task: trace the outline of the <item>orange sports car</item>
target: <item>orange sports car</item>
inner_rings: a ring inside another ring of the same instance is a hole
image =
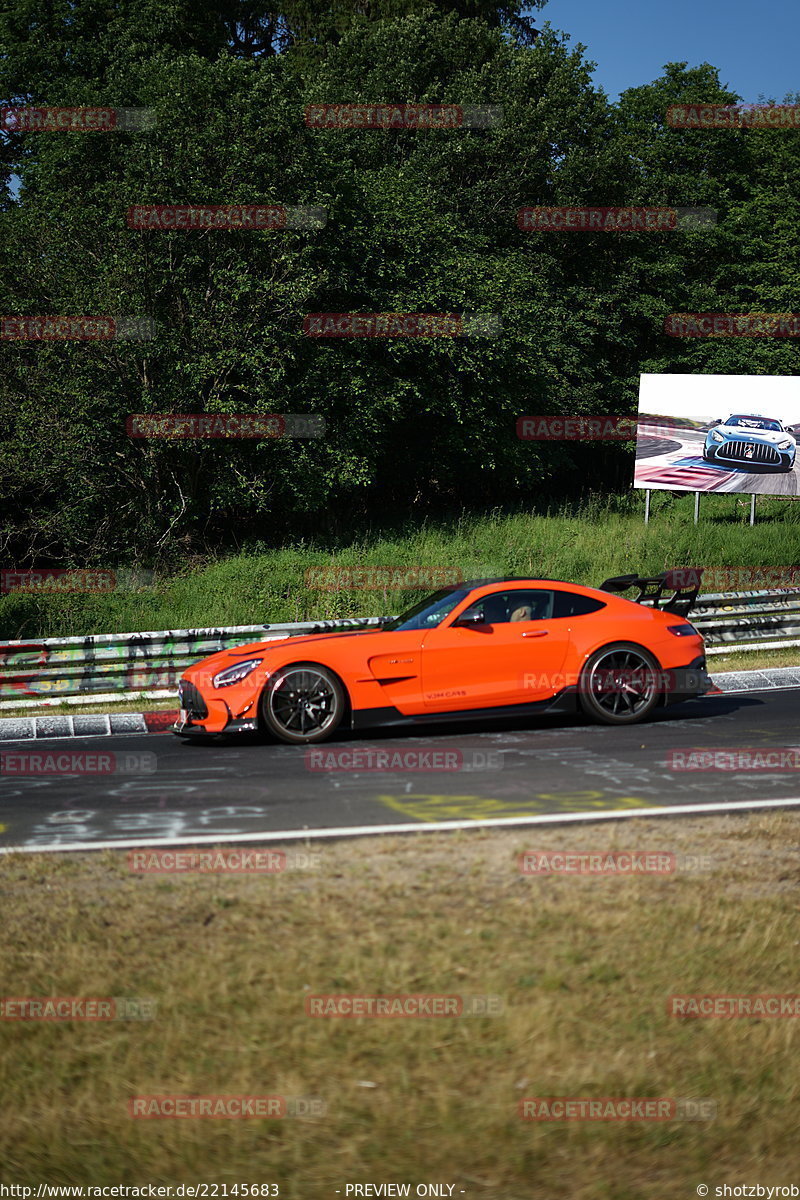
[[[219,652],[190,667],[179,682],[180,715],[173,732],[184,737],[264,730],[286,743],[311,743],[329,739],[341,725],[357,730],[378,726],[582,711],[591,718],[616,726],[641,721],[657,706],[696,697],[709,690],[702,636],[686,618],[700,588],[677,589],[662,605],[665,589],[672,591],[668,574],[655,577],[624,576],[608,580],[598,589],[552,580],[505,578],[463,583],[435,593],[399,616],[365,628],[306,634],[256,642]],[[617,594],[634,586],[640,592],[634,601]]]

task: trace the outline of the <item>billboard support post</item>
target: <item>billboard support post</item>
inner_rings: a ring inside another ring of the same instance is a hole
[[[645,507],[644,520],[645,526],[649,524],[650,511],[651,491],[650,489],[645,489]]]
[[[753,526],[755,522],[756,500],[756,494],[752,492],[751,496],[750,515],[750,525]]]
[[[697,525],[699,520],[700,498],[700,492],[695,490],[694,517],[694,524]]]

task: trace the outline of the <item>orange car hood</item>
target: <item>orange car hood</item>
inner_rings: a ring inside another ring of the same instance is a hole
[[[201,667],[204,672],[211,671],[217,673],[226,667],[253,657],[264,657],[270,650],[283,647],[290,642],[294,645],[303,646],[332,640],[382,632],[379,626],[364,629],[273,638],[229,648],[208,656],[188,668],[184,673],[184,677],[191,678],[192,672]]]

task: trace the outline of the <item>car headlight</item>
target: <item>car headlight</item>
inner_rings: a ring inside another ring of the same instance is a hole
[[[254,659],[239,663],[227,668],[213,677],[212,683],[215,688],[222,688],[239,682],[252,672],[255,668],[261,664],[262,659]]]
[[[794,439],[790,438],[779,440],[777,444],[780,449],[787,449],[791,447],[794,443]]]
[[[722,442],[725,440],[723,435],[722,435],[716,430],[711,430],[711,438],[716,442]]]

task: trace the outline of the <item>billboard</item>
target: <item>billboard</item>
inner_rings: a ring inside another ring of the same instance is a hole
[[[800,377],[788,376],[685,374],[642,374],[640,383],[634,487],[649,489],[800,495]]]

